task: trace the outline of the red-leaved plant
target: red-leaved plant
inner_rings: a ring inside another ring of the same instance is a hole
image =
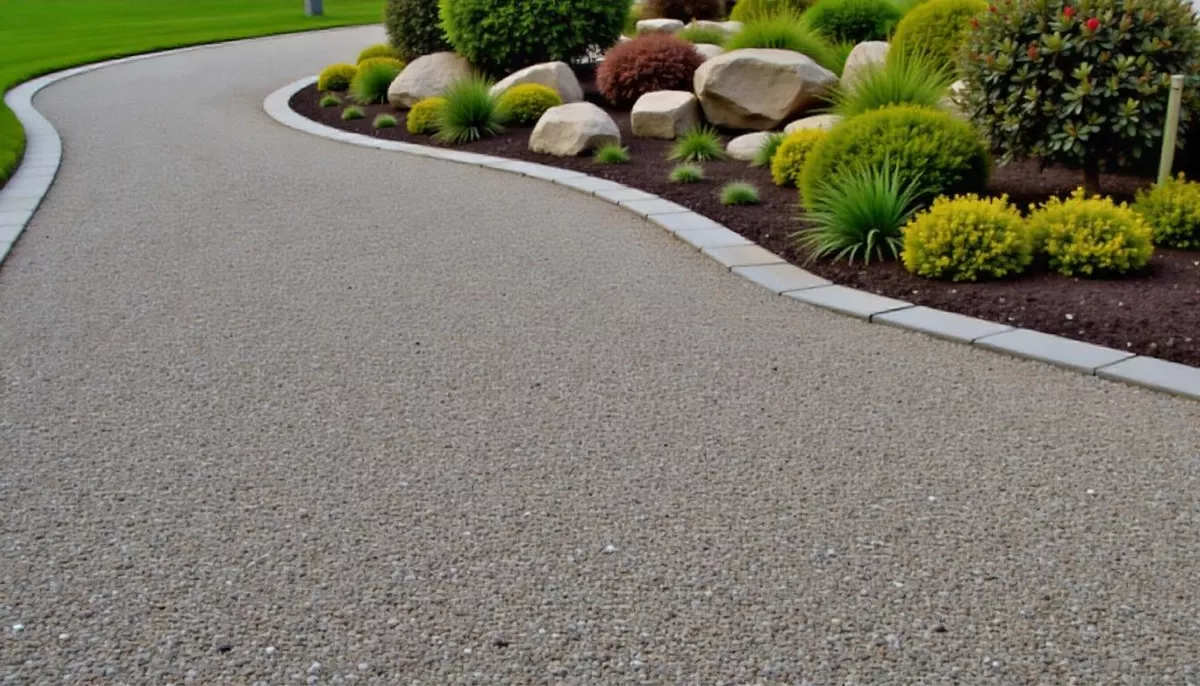
[[[597,85],[604,98],[615,106],[623,108],[631,106],[642,94],[662,90],[691,90],[694,72],[704,60],[690,43],[669,34],[651,33],[617,45],[608,51],[596,74]]]

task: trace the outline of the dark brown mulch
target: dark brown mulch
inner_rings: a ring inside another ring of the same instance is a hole
[[[549,164],[582,171],[656,194],[688,207],[723,224],[793,262],[838,283],[932,307],[1184,363],[1200,366],[1200,253],[1158,249],[1146,271],[1123,279],[1101,280],[1071,279],[1036,269],[1017,279],[1000,282],[960,284],[932,281],[910,275],[897,263],[872,263],[869,267],[823,262],[808,262],[789,245],[788,238],[798,227],[797,191],[774,186],[767,171],[736,162],[705,163],[706,182],[682,186],[666,181],[673,164],[664,159],[671,142],[633,138],[627,112],[612,112],[633,158],[629,165],[597,166],[588,158],[559,158],[528,152],[529,128],[516,128],[499,137],[455,147],[461,150]],[[1077,173],[1062,169],[1039,170],[1035,164],[1017,163],[996,169],[988,192],[1008,195],[1021,206],[1040,201],[1053,194],[1066,195],[1080,182]],[[371,122],[378,112],[394,112],[386,105],[364,107],[365,119],[342,122],[339,108],[320,108],[315,86],[296,93],[290,104],[298,113],[331,126],[388,139],[437,146],[430,137],[409,135],[404,128],[404,112],[397,113],[398,127],[375,131]],[[746,180],[758,186],[763,202],[758,206],[729,208],[718,203],[718,188],[732,180]],[[1103,179],[1104,191],[1124,200],[1150,181],[1137,177],[1108,176]]]

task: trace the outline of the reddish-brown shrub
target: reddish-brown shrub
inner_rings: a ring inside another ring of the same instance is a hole
[[[597,85],[604,98],[617,107],[630,107],[642,94],[662,90],[691,90],[694,72],[704,60],[690,43],[669,34],[651,33],[617,45],[608,51],[596,74]]]
[[[643,16],[647,18],[663,18],[676,19],[686,22],[693,20],[722,20],[725,16],[725,0],[647,0],[642,7]]]

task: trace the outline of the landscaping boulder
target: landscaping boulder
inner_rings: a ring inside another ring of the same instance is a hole
[[[419,57],[410,63],[391,84],[388,90],[388,100],[393,106],[408,108],[428,97],[440,96],[450,84],[460,79],[470,76],[472,72],[470,64],[462,57],[452,52],[439,52]]]
[[[641,95],[633,106],[631,114],[631,123],[633,135],[640,138],[650,138],[673,139],[678,135],[697,125],[700,121],[697,98],[690,92],[682,91],[657,91]]]
[[[549,62],[530,66],[515,72],[497,83],[491,89],[492,96],[498,96],[515,85],[533,83],[547,86],[557,91],[564,103],[579,102],[583,100],[583,91],[578,80],[570,66],[563,62]]]
[[[831,130],[837,124],[842,121],[842,117],[838,115],[828,114],[822,114],[806,117],[789,123],[784,129],[785,133],[791,133],[798,130],[811,129]]]
[[[692,23],[699,28],[720,30],[728,37],[738,32],[742,29],[742,23],[735,21],[725,22],[706,20],[697,20]]]
[[[695,44],[694,46],[695,50],[703,56],[706,61],[724,53],[724,49],[718,45],[708,44]]]
[[[752,161],[772,134],[772,132],[756,132],[736,137],[729,142],[726,149],[728,156],[732,159],[747,162]]]
[[[727,34],[731,36],[740,32],[743,30],[744,26],[743,22],[734,20],[721,22],[723,28]]]
[[[716,125],[742,129],[767,130],[819,103],[821,98],[837,83],[837,76],[800,52],[774,49],[743,49],[729,52],[705,61],[694,74],[694,88],[708,120]]]
[[[874,65],[882,65],[886,59],[889,49],[889,43],[880,41],[869,41],[857,44],[847,57],[841,78],[841,84],[848,87],[859,77],[863,70]]]
[[[616,124],[606,112],[596,105],[588,102],[580,102],[561,105],[547,110],[538,121],[530,137],[529,148],[533,152],[564,156],[575,156],[609,143],[620,144],[620,132]]]
[[[684,28],[684,23],[676,19],[647,19],[645,20],[639,20],[636,25],[638,34],[653,33],[676,33]]]

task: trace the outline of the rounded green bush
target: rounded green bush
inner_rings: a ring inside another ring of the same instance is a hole
[[[367,59],[360,63],[354,78],[351,82],[349,90],[351,95],[356,102],[363,104],[370,104],[387,102],[387,93],[391,83],[401,72],[405,66],[403,62],[394,58],[382,57],[376,57]]]
[[[410,133],[416,135],[430,135],[437,132],[437,124],[441,110],[446,103],[446,98],[436,96],[420,100],[408,112],[406,120],[406,130]]]
[[[1163,184],[1154,185],[1151,189],[1138,192],[1133,209],[1149,223],[1153,231],[1153,240],[1156,245],[1180,249],[1200,249],[1200,183],[1188,182],[1182,174],[1176,179],[1169,179]]]
[[[522,125],[528,125],[536,123],[547,110],[562,104],[562,100],[557,91],[550,87],[536,83],[526,83],[517,85],[503,92],[499,99],[500,106],[511,118],[513,122]]]
[[[901,17],[901,12],[891,0],[819,0],[806,14],[806,19],[813,28],[831,40],[852,42],[877,41],[885,40]]]
[[[399,59],[400,55],[396,49],[390,45],[381,43],[369,46],[360,52],[356,61],[358,64],[368,59],[380,57]]]
[[[618,41],[630,7],[630,0],[441,0],[442,24],[450,43],[457,52],[473,64],[493,74],[505,74],[530,65],[550,61],[570,61],[584,56],[593,48],[606,49]]]
[[[339,91],[346,90],[357,73],[357,66],[349,64],[339,63],[326,66],[318,75],[317,88],[321,91]]]
[[[1067,200],[1053,198],[1030,213],[1028,221],[1035,248],[1047,256],[1049,266],[1064,276],[1092,276],[1121,275],[1144,267],[1153,253],[1152,230],[1143,218],[1124,203],[1117,204],[1109,197],[1089,197],[1081,187]]]
[[[826,131],[819,129],[801,129],[787,135],[782,141],[771,158],[770,167],[772,178],[776,185],[795,187],[800,181],[805,164],[814,147],[828,135]]]
[[[901,256],[905,268],[911,273],[928,278],[967,281],[1001,278],[1021,273],[1032,261],[1032,242],[1029,230],[1019,212],[1006,198],[984,198],[972,194],[953,198],[943,196],[936,199],[930,208],[913,218],[903,229],[904,247]]]
[[[925,196],[979,192],[985,187],[990,171],[990,158],[984,143],[971,125],[947,113],[911,105],[893,105],[864,113],[839,124],[811,152],[802,175],[801,186],[806,197],[812,197],[822,182],[849,168],[857,166],[880,167],[886,163],[908,178],[918,177]]]
[[[912,9],[898,23],[892,42],[892,50],[899,54],[922,53],[943,63],[957,63],[969,30],[971,19],[986,11],[987,5],[986,0],[929,0]]]
[[[395,49],[399,58],[410,61],[420,56],[433,53],[447,51],[451,49],[441,25],[438,0],[388,0],[384,10],[384,23],[390,43]]]

